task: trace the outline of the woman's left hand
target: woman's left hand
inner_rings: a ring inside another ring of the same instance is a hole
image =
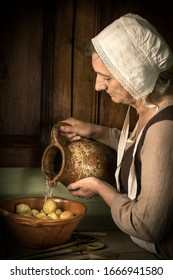
[[[111,206],[112,200],[118,196],[119,196],[116,189],[105,181],[102,181],[97,178],[93,177],[89,177],[80,180],[74,183],[71,183],[68,187],[69,192],[74,196],[77,196],[81,198],[91,198],[98,195],[102,197],[105,202],[106,202],[108,206]]]
[[[77,196],[81,198],[91,198],[98,195],[98,189],[99,187],[102,183],[102,181],[96,178],[92,177],[88,177],[80,180],[74,183],[71,183],[68,187],[69,192],[74,196]]]

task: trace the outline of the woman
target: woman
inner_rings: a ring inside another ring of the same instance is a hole
[[[131,237],[133,241],[143,248],[166,259],[173,259],[173,144],[173,88],[168,77],[168,71],[173,63],[173,56],[167,44],[150,23],[138,15],[128,14],[116,20],[91,40],[95,50],[92,55],[92,62],[93,68],[97,75],[95,88],[97,91],[104,90],[109,94],[113,102],[126,104],[135,108],[138,115],[138,121],[133,132],[129,134],[129,108],[121,132],[115,128],[114,129],[84,122],[71,118],[64,120],[72,126],[61,126],[61,133],[73,141],[79,140],[83,137],[92,138],[109,146],[117,151],[117,169],[115,173],[116,189],[107,183],[96,178],[91,177],[80,180],[69,185],[68,188],[72,195],[87,198],[100,195],[110,207],[113,220],[120,229]]]

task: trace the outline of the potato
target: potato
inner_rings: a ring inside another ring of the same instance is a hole
[[[35,209],[32,209],[31,212],[32,215],[34,216],[39,213],[39,211]]]
[[[60,217],[54,212],[52,212],[47,215],[47,216],[52,219],[59,220],[60,220]]]
[[[17,204],[16,207],[16,214],[19,214],[23,212],[30,212],[31,210],[31,209],[28,204],[20,203],[22,204]]]
[[[55,211],[55,212],[59,217],[60,215],[63,211],[59,208],[58,207]]]
[[[73,214],[69,211],[63,211],[60,215],[60,219],[67,219],[73,217]]]
[[[56,202],[52,199],[48,198],[43,204],[43,209],[40,210],[40,211],[36,209],[31,209],[28,204],[21,203],[16,205],[16,214],[27,217],[31,218],[42,219],[53,219],[58,221],[59,220],[67,219],[73,217],[73,214],[69,211],[64,211],[59,208],[57,208]]]
[[[32,218],[33,217],[31,213],[32,212],[20,212],[19,215],[22,216]]]
[[[56,207],[56,202],[55,201],[51,199],[47,199],[44,203],[43,206],[43,210],[45,214],[48,214],[55,211],[57,206]]]
[[[36,214],[35,213],[35,218],[40,219],[47,219],[47,215],[46,214],[42,212],[43,213],[39,212]]]

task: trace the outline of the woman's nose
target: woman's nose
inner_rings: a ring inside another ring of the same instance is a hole
[[[104,79],[101,75],[97,74],[95,85],[95,90],[97,91],[106,90],[107,89],[107,85]]]

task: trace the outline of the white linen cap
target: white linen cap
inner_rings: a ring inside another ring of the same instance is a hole
[[[108,26],[91,40],[97,53],[109,70],[128,92],[136,99],[144,98],[153,91],[156,82],[161,72],[163,72],[171,67],[173,63],[173,56],[169,47],[163,38],[157,31],[153,25],[139,15],[129,13],[121,17]]]

